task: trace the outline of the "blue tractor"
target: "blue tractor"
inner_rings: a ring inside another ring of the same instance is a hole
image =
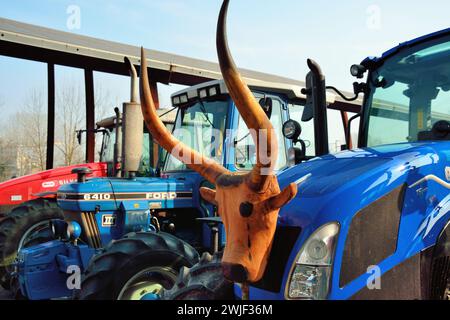
[[[124,143],[122,178],[98,178],[86,179],[87,170],[79,169],[77,183],[66,184],[58,190],[58,205],[63,210],[65,219],[52,221],[53,241],[22,249],[19,253],[16,265],[15,277],[20,296],[35,300],[77,296],[82,299],[140,299],[144,296],[173,287],[181,267],[191,267],[199,261],[200,255],[206,252],[216,253],[224,243],[224,234],[214,207],[199,196],[199,187],[209,184],[200,175],[192,171],[170,154],[164,159],[156,177],[137,177],[136,172],[139,156],[131,143]],[[253,165],[255,150],[250,134],[235,107],[222,80],[217,80],[191,87],[174,94],[171,101],[178,110],[173,134],[197,151],[210,157],[227,167],[231,171],[248,171]],[[283,139],[279,145],[280,158],[276,166],[277,171],[283,171],[295,164],[328,153],[327,120],[327,104],[315,109],[312,104],[305,106],[307,95],[303,94],[300,86],[272,81],[249,80],[250,87],[281,138],[284,130],[295,130],[297,146],[291,139]],[[142,115],[138,116],[141,111],[133,104],[124,113],[123,131],[125,136],[135,137],[142,132]],[[331,94],[328,98],[328,107],[339,110],[343,113],[357,109],[356,103],[348,103]],[[298,123],[292,128],[283,126],[290,118],[289,110],[303,115],[303,134]],[[135,121],[140,121],[140,126],[137,130],[129,127]]]
[[[356,93],[363,92],[365,96],[360,118],[359,149],[319,157],[279,173],[278,178],[281,188],[297,181],[298,193],[295,199],[281,209],[267,268],[262,279],[248,288],[235,283],[233,296],[255,299],[319,300],[362,299],[450,299],[450,75],[450,28],[402,44],[388,51],[378,58],[370,57],[351,68],[352,75],[362,80],[367,72],[367,82],[355,84]],[[221,263],[219,258],[211,264],[200,263],[179,279],[179,284],[165,295],[172,299],[209,298],[219,277],[212,270]]]

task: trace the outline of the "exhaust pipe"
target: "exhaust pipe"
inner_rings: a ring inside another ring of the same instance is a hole
[[[114,110],[116,117],[115,128],[116,134],[114,146],[114,162],[113,175],[116,177],[120,177],[122,176],[121,171],[122,173],[122,138],[123,140],[122,131],[122,115],[120,112],[119,108],[115,107]]]
[[[123,104],[122,134],[123,138],[122,143],[122,175],[131,178],[135,177],[137,172],[139,169],[143,151],[142,149],[143,141],[143,124],[144,122],[140,104],[138,101],[138,82],[136,69],[129,59],[125,57],[125,62],[130,73],[131,80],[130,101]]]

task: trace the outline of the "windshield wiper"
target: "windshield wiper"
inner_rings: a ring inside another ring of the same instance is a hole
[[[200,99],[199,98],[200,108],[207,121],[209,122],[213,129],[217,129],[214,125],[210,120],[205,107],[203,101]]]

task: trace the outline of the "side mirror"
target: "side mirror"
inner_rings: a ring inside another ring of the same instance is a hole
[[[306,95],[306,103],[302,119],[302,121],[307,122],[314,118],[315,145],[316,155],[320,156],[329,153],[327,120],[327,113],[326,90],[325,77],[319,65],[314,61],[308,58],[307,63],[310,70],[306,77],[306,88],[302,90],[302,93]]]
[[[315,61],[308,59],[307,61],[308,67],[310,70],[306,76],[305,83],[306,88],[302,90],[302,93],[306,95],[306,102],[304,112],[302,117],[302,121],[306,122],[321,114],[321,112],[326,112],[327,105],[326,104],[326,95],[325,78],[319,65]]]
[[[306,101],[304,109],[302,116],[302,120],[303,122],[307,122],[313,119],[314,115],[314,103],[315,101],[313,93],[314,89],[314,76],[311,71],[306,75],[305,84],[305,89],[302,90],[302,93],[306,95]]]
[[[283,133],[284,137],[288,139],[293,141],[294,143],[298,142],[298,138],[299,138],[302,132],[302,130],[301,126],[297,121],[293,120],[289,120],[284,123],[283,128]]]
[[[77,140],[79,145],[81,145],[82,131],[83,130],[78,130],[77,133]]]

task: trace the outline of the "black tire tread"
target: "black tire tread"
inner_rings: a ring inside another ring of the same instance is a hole
[[[224,278],[221,263],[222,253],[217,253],[212,256],[205,252],[198,263],[191,268],[183,268],[180,272],[176,283],[172,289],[163,291],[162,298],[166,300],[234,300],[233,283]]]
[[[63,219],[63,212],[57,205],[56,199],[37,198],[39,199],[30,200],[15,208],[2,219],[0,223],[0,284],[6,289],[10,288],[10,280],[8,268],[15,259],[19,242],[23,234],[33,225],[42,221],[54,219]],[[49,239],[42,239],[43,242]]]
[[[440,257],[433,260],[432,272],[431,281],[431,296],[430,294],[432,300],[441,300],[449,297],[443,297],[450,283],[450,257],[443,256],[445,257]]]
[[[187,243],[167,233],[138,232],[125,235],[123,238],[112,242],[106,247],[102,253],[98,254],[92,258],[82,278],[81,285],[81,289],[77,294],[77,298],[81,300],[112,300],[117,298],[120,282],[126,281],[120,278],[129,263],[144,260],[149,263],[158,263],[159,258],[171,260],[176,271],[183,265],[193,266],[199,259],[197,251]],[[150,254],[153,258],[149,259]]]

